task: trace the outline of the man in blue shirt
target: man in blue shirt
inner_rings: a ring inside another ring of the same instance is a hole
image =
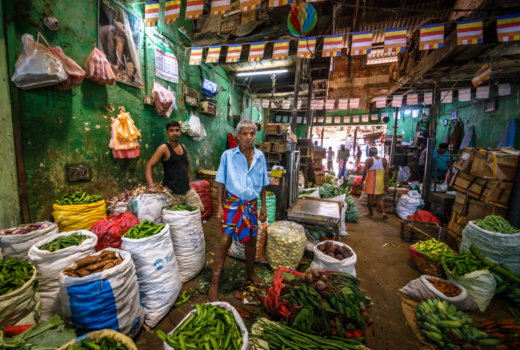
[[[449,161],[450,163],[450,158],[448,150],[448,143],[442,143],[438,145],[438,149],[434,151],[433,155],[432,174],[432,178],[439,180],[444,180],[448,169]]]
[[[254,147],[254,143],[256,135],[256,125],[253,121],[243,120],[237,126],[237,140],[240,146],[225,151],[222,156],[215,180],[218,184],[218,211],[216,217],[222,224],[222,237],[215,254],[211,286],[207,297],[211,301],[217,300],[220,274],[233,239],[245,244],[246,264],[246,275],[254,284],[263,285],[263,281],[254,273],[254,266],[256,254],[256,237],[258,225],[257,208],[257,199],[259,195],[263,204],[260,214],[259,220],[263,222],[267,219],[265,186],[269,184],[265,157],[263,153]],[[223,202],[224,188],[227,192],[227,197],[225,203]]]

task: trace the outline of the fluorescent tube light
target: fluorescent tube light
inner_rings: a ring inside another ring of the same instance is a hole
[[[269,70],[257,71],[253,71],[241,72],[237,73],[237,76],[251,76],[262,75],[279,74],[288,72],[288,70],[286,69],[278,69],[276,70]]]

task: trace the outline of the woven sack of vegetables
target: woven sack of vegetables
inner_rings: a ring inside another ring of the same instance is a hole
[[[279,267],[287,267],[296,269],[300,262],[303,256],[306,244],[306,239],[304,227],[294,222],[286,221],[277,221],[267,227],[267,235],[266,256],[270,266],[275,270]]]
[[[161,222],[162,209],[170,205],[171,205],[171,198],[168,194],[164,193],[144,193],[137,195],[132,198],[129,205],[132,213],[140,220],[138,221],[148,220],[157,223]]]
[[[113,329],[131,337],[135,336],[142,326],[144,319],[144,313],[140,303],[139,294],[139,286],[137,280],[135,268],[130,253],[123,250],[108,248],[95,254],[81,259],[84,264],[89,259],[95,260],[105,252],[115,252],[120,262],[113,267],[101,271],[88,274],[83,277],[72,277],[63,271],[59,275],[60,290],[59,295],[60,314],[68,324],[72,324],[81,333],[104,329]],[[68,267],[73,269],[78,261]]]
[[[90,332],[85,335],[72,340],[57,349],[58,350],[94,349],[100,348],[101,349],[115,349],[137,350],[137,347],[131,338],[119,332],[109,329],[103,329],[96,331]],[[103,341],[105,341],[106,347],[103,347]]]
[[[266,194],[266,202],[267,220],[268,224],[271,224],[276,221],[276,196],[275,194],[271,192]],[[258,212],[259,214],[262,207],[262,202],[259,196],[257,199],[257,204]]]
[[[162,221],[169,225],[171,237],[179,269],[180,278],[183,283],[188,281],[195,277],[203,268],[205,261],[205,245],[204,234],[201,221],[201,213],[199,209],[193,211],[185,210],[174,210],[164,209],[162,213]]]
[[[42,302],[42,320],[46,320],[56,314],[59,310],[58,300],[59,284],[59,275],[62,270],[77,260],[94,252],[97,241],[97,236],[91,232],[86,230],[77,230],[79,231],[64,232],[50,236],[50,237],[33,245],[29,251],[29,261],[36,267],[39,286],[39,292]]]
[[[8,258],[10,259],[0,260],[0,268],[2,279],[0,283],[0,327],[16,325],[35,324],[39,321],[41,310],[41,302],[39,294],[37,293],[36,270],[33,265],[25,261],[21,261],[16,258]]]
[[[356,275],[355,265],[357,261],[357,256],[352,248],[342,242],[334,241],[328,241],[317,244],[314,248],[314,257],[310,267],[311,269],[320,271],[327,270],[347,273],[355,277]]]
[[[76,192],[70,195],[63,196],[57,200],[57,203],[53,204],[53,216],[58,225],[61,232],[65,232],[79,230],[83,229],[90,230],[93,223],[105,217],[106,215],[106,202],[97,195],[89,195],[83,192]],[[72,203],[70,204],[62,204],[64,203]]]
[[[122,238],[121,248],[131,253],[131,256],[135,266],[139,287],[140,299],[145,315],[145,324],[153,328],[169,311],[175,302],[179,294],[182,287],[177,263],[171,239],[169,226],[164,224],[156,228],[161,231],[148,237],[135,239],[126,237],[126,233]]]
[[[21,260],[28,260],[28,252],[32,245],[54,234],[58,233],[58,225],[47,221],[24,225],[13,228],[0,230],[0,257],[7,258],[15,257]]]
[[[504,218],[497,216],[489,216],[481,220],[470,221],[465,227],[462,235],[461,250],[468,250],[473,243],[481,251],[484,256],[495,263],[507,265],[518,275],[520,275],[520,229],[515,228],[508,223]]]
[[[495,294],[496,286],[496,280],[488,269],[477,270],[460,276],[456,276],[449,270],[446,267],[445,270],[448,280],[457,283],[465,288],[470,298],[474,300],[480,311],[484,312],[491,302]]]
[[[131,213],[125,212],[117,215],[111,215],[103,219],[96,222],[92,225],[92,232],[96,234],[98,238],[98,241],[96,247],[96,251],[98,251],[108,247],[115,248],[121,248],[121,238],[125,232],[126,232],[132,227],[139,224],[139,220]]]
[[[256,254],[255,261],[259,263],[267,263],[265,255],[265,250],[267,234],[267,223],[259,223],[258,228],[256,239]],[[246,259],[245,249],[245,245],[235,240],[234,239],[228,253],[229,256],[239,259],[244,260]]]

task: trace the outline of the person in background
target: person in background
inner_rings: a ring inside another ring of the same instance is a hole
[[[342,144],[339,151],[338,152],[336,161],[339,163],[339,172],[338,177],[341,178],[345,178],[347,161],[350,156],[350,150],[345,148],[345,144]]]
[[[444,180],[446,176],[446,171],[447,173],[449,162],[450,164],[450,158],[448,150],[448,143],[442,143],[438,145],[438,149],[434,151],[433,155],[432,172],[432,177],[437,180]]]
[[[419,147],[422,147],[420,152],[419,154],[418,165],[418,169],[419,181],[423,182],[422,181],[424,176],[426,162],[427,152],[427,146],[426,144],[423,144]]]
[[[362,154],[362,152],[360,147],[358,144],[357,148],[356,159],[356,167],[358,166],[361,160]]]
[[[389,169],[387,160],[378,156],[378,151],[376,147],[371,147],[369,152],[370,158],[366,160],[362,180],[362,185],[365,184],[364,189],[368,196],[368,209],[369,211],[368,216],[373,217],[373,211],[374,199],[380,204],[383,219],[387,219],[384,203],[384,194],[388,189],[389,177]]]
[[[204,208],[199,195],[190,186],[190,181],[189,177],[190,171],[190,165],[186,147],[179,143],[181,132],[179,121],[171,121],[166,124],[166,133],[170,141],[159,146],[145,166],[145,175],[149,188],[153,192],[158,192],[159,190],[155,185],[153,181],[152,170],[160,160],[162,164],[164,173],[162,183],[162,185],[167,187],[173,194],[172,199],[172,205],[186,204],[199,207],[202,212]]]
[[[225,262],[226,256],[233,239],[245,244],[246,266],[246,275],[257,286],[264,286],[263,280],[256,275],[254,271],[256,252],[256,238],[258,227],[258,219],[257,198],[260,197],[263,204],[259,217],[261,223],[267,219],[266,204],[266,193],[265,188],[269,183],[265,156],[262,152],[254,147],[254,143],[256,135],[256,126],[254,122],[247,120],[243,120],[237,124],[237,135],[238,147],[227,150],[222,154],[220,163],[215,180],[218,184],[218,209],[216,217],[222,224],[222,236],[215,254],[211,284],[208,295],[209,301],[216,301],[218,293],[220,274]],[[224,189],[227,191],[227,198],[223,206]]]
[[[333,172],[333,162],[335,153],[332,149],[332,147],[329,147],[327,153],[327,169],[329,172]]]

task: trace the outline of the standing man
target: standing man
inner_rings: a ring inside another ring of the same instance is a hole
[[[438,145],[438,149],[434,151],[433,156],[432,173],[432,177],[436,180],[444,180],[448,169],[448,166],[450,162],[450,158],[448,150],[448,143],[442,143]]]
[[[380,206],[382,211],[382,215],[383,219],[387,219],[384,203],[384,193],[388,190],[389,176],[389,169],[387,160],[378,156],[378,151],[376,147],[371,147],[369,151],[370,158],[366,162],[362,178],[362,184],[365,184],[365,191],[368,196],[368,207],[369,211],[368,216],[373,217],[373,209],[374,199],[376,199]]]
[[[186,204],[199,207],[202,212],[204,208],[199,196],[190,186],[189,173],[190,175],[190,165],[187,153],[186,147],[179,143],[181,133],[179,121],[171,121],[166,124],[166,133],[170,141],[159,146],[146,165],[145,170],[145,176],[149,186],[152,191],[159,191],[153,182],[152,169],[161,160],[164,173],[162,183],[165,186],[173,193],[172,200],[172,205]]]
[[[346,172],[346,167],[347,161],[350,156],[350,150],[345,148],[345,144],[341,144],[339,152],[338,150],[337,159],[338,164],[339,162],[339,171],[338,178],[345,178]]]
[[[356,167],[358,166],[361,160],[362,154],[362,152],[360,147],[358,144],[357,148],[356,159]]]
[[[329,147],[327,153],[327,168],[329,172],[333,172],[333,162],[335,153],[332,149],[332,147]]]
[[[218,184],[218,211],[216,217],[222,224],[222,236],[215,255],[211,285],[208,295],[209,301],[216,301],[218,293],[220,274],[224,264],[227,253],[234,239],[245,244],[246,264],[246,275],[255,285],[264,286],[263,280],[254,273],[254,266],[256,255],[256,238],[258,226],[257,207],[257,199],[259,195],[263,204],[260,213],[260,222],[264,222],[267,218],[266,205],[266,193],[265,188],[269,183],[265,156],[262,152],[254,147],[256,132],[256,126],[254,122],[247,120],[243,120],[237,124],[237,139],[239,146],[225,151],[222,156],[215,180]],[[224,188],[227,192],[227,198],[223,206]]]

